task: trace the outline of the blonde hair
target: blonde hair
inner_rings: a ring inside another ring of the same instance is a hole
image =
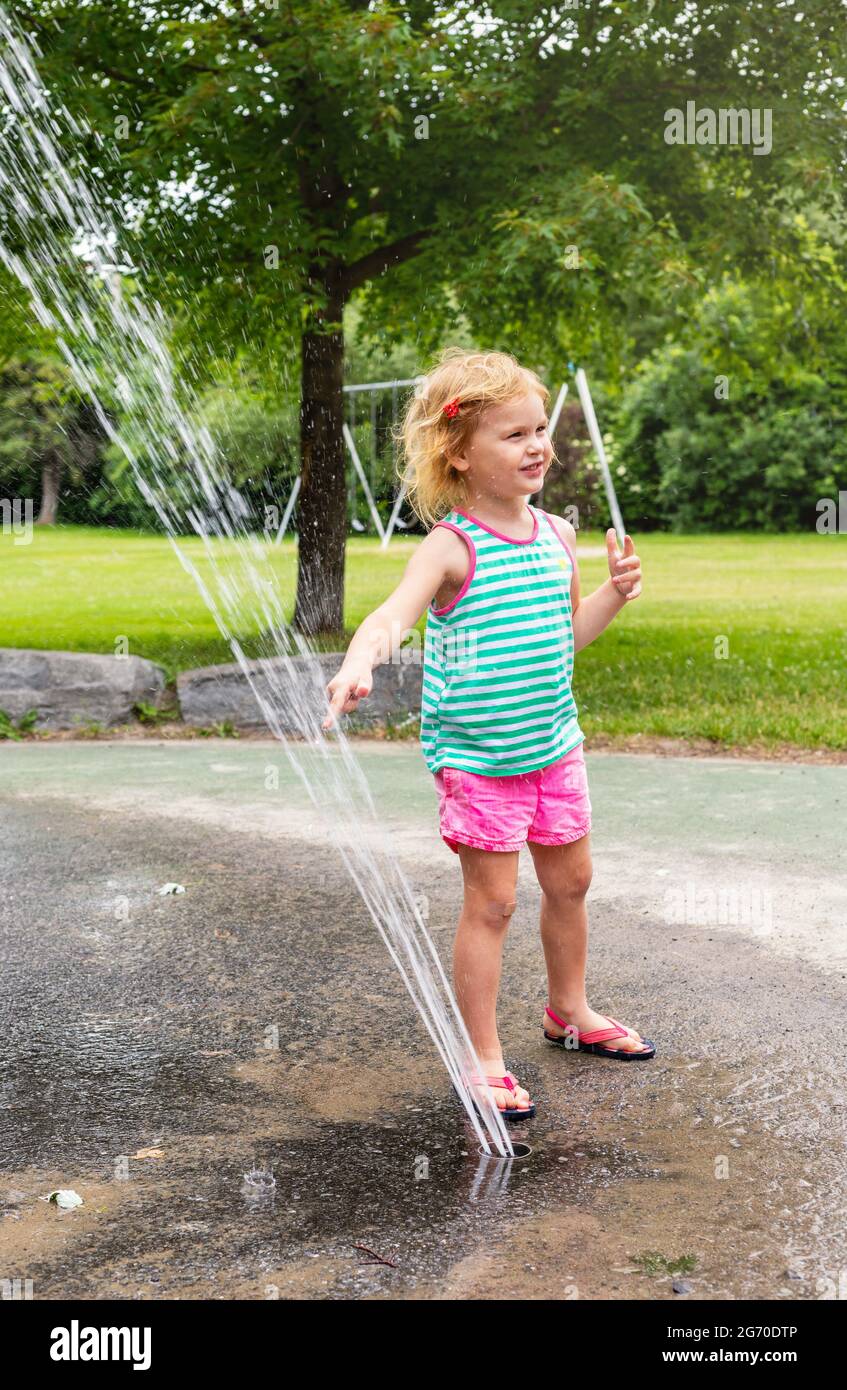
[[[484,410],[492,405],[512,400],[530,390],[537,391],[546,407],[550,393],[538,376],[507,353],[470,351],[457,347],[445,348],[413,394],[396,435],[404,461],[398,473],[411,508],[428,528],[454,508],[467,502],[466,476],[452,466],[448,454],[459,454],[470,441]],[[444,405],[457,400],[460,409],[452,418],[444,413]]]

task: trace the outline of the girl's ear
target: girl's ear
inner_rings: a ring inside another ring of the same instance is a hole
[[[461,472],[466,471],[468,467],[468,463],[463,454],[457,454],[455,455],[447,455],[447,462],[457,471]]]

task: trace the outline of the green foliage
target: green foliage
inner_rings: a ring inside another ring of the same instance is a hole
[[[403,741],[419,739],[420,735],[420,717],[416,715],[408,715],[399,719],[388,713],[379,725],[372,724],[363,719],[357,719],[354,715],[350,719],[350,726],[353,731],[365,733],[389,741]]]
[[[75,461],[68,436],[78,410],[78,402],[69,384],[67,373],[53,356],[45,354],[26,359],[7,358],[0,367],[0,490],[4,496],[39,497],[41,484],[40,468],[48,452],[58,451],[69,466]]]
[[[296,399],[279,391],[272,396],[269,384],[263,383],[255,371],[241,370],[220,361],[215,364],[217,379],[208,384],[189,416],[196,430],[208,430],[216,444],[221,471],[237,488],[250,509],[256,529],[263,529],[266,507],[275,505],[281,514],[298,471],[298,416]],[[124,449],[110,444],[105,451],[106,466],[101,483],[88,502],[95,519],[114,525],[160,530],[160,522],[136,488]],[[122,434],[145,476],[153,477],[162,459],[149,456],[148,440],[140,430],[136,438],[127,419],[120,420]],[[189,468],[189,461],[183,450],[183,467]]]
[[[161,708],[145,702],[137,702],[133,707],[133,712],[140,723],[155,726],[174,721],[180,717],[177,708]]]
[[[385,0],[290,0],[278,7],[176,0],[160,13],[124,0],[23,0],[18,14],[39,38],[47,78],[105,141],[97,156],[103,193],[128,210],[147,264],[146,283],[181,317],[185,339],[228,353],[237,341],[293,360],[303,327],[332,327],[340,303],[363,290],[370,327],[428,351],[465,324],[478,339],[515,349],[551,366],[577,351],[613,363],[637,357],[656,315],[685,314],[689,295],[728,266],[758,268],[789,235],[784,189],[801,189],[823,209],[839,206],[844,137],[838,90],[845,71],[844,33],[833,26],[830,6],[810,0],[799,26],[791,9],[751,10],[731,0],[563,6],[500,0],[485,26],[471,7],[421,0],[408,7]],[[714,106],[773,108],[776,139],[767,159],[739,149],[666,144],[664,111],[695,97]],[[129,118],[129,138],[114,139],[115,121]],[[579,250],[579,269],[567,264],[572,245]]]
[[[38,717],[38,712],[35,708],[28,711],[16,722],[6,711],[0,709],[0,741],[7,740],[21,741],[23,736],[34,731]]]
[[[93,517],[110,522],[115,517],[100,500],[105,457],[104,449],[105,435],[91,404],[80,396],[65,365],[48,348],[33,349],[28,357],[7,356],[0,366],[0,496],[40,499],[43,491],[42,472],[47,466],[56,470],[60,484],[59,518],[68,522],[87,522]]]
[[[263,385],[256,375],[241,374],[208,389],[201,400],[197,424],[209,430],[216,444],[222,469],[252,508],[254,515],[261,524],[265,506],[276,505],[281,513],[299,471],[299,443],[298,402],[296,396],[279,392],[269,398],[269,382]]]
[[[616,489],[629,529],[664,527],[678,532],[760,528],[769,532],[815,528],[817,499],[835,496],[847,475],[847,361],[833,323],[801,321],[795,304],[754,287],[729,283],[708,295],[681,342],[666,344],[642,363],[618,402],[611,463]]]
[[[671,1274],[692,1273],[697,1266],[698,1260],[697,1255],[687,1254],[673,1258],[667,1257],[659,1252],[647,1251],[633,1257],[634,1263],[640,1266],[643,1272],[650,1275],[662,1273]]]

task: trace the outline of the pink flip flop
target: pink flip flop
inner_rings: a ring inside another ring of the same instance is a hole
[[[641,1052],[622,1049],[610,1049],[601,1045],[604,1041],[619,1037],[628,1036],[628,1030],[620,1023],[609,1016],[605,1016],[612,1027],[586,1031],[580,1031],[557,1016],[550,1008],[546,1006],[545,1013],[561,1027],[568,1029],[568,1034],[562,1037],[555,1037],[543,1030],[545,1039],[554,1045],[564,1047],[568,1050],[585,1052],[617,1060],[634,1061],[648,1060],[655,1056],[655,1044],[649,1039],[640,1039],[645,1048]],[[577,1040],[576,1046],[572,1045],[574,1035]]]
[[[509,1071],[503,1076],[491,1076],[481,1077],[475,1074],[467,1075],[465,1079],[469,1085],[480,1085],[486,1083],[493,1088],[501,1088],[514,1092],[518,1079]],[[500,1114],[506,1122],[520,1122],[532,1118],[536,1112],[534,1102],[524,1108],[498,1108]],[[475,1101],[472,1102],[477,1113],[483,1119],[482,1114]],[[458,1089],[454,1085],[453,1090],[459,1095]]]

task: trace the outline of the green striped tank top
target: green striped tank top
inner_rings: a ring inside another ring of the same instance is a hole
[[[422,674],[421,742],[424,759],[432,774],[445,765],[486,776],[514,775],[536,770],[562,758],[583,740],[571,687],[574,652],[570,589],[576,561],[546,512],[526,504],[534,522],[532,535],[525,541],[508,538],[459,508],[437,523],[461,534],[469,549],[469,572],[455,600],[442,608],[428,607]]]

